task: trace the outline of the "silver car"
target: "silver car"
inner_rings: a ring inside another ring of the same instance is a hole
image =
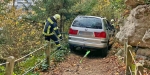
[[[95,16],[77,16],[72,23],[72,24],[69,31],[69,46],[71,50],[76,50],[77,47],[84,48],[94,48],[99,49],[101,50],[103,55],[106,56],[107,54],[109,43],[109,39],[112,35],[113,37],[114,31],[113,33],[113,28],[105,18],[103,18]]]

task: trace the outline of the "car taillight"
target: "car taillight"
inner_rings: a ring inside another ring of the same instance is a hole
[[[75,30],[71,28],[70,27],[69,34],[77,35],[78,31],[79,30]]]
[[[94,32],[95,37],[102,38],[106,38],[106,32]]]

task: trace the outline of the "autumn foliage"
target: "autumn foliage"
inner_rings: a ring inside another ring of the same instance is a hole
[[[41,46],[42,44],[42,40],[43,42],[42,37],[42,24],[38,23],[34,23],[34,25],[29,19],[28,21],[22,17],[27,15],[27,13],[21,10],[17,10],[13,8],[9,10],[4,14],[0,14],[0,22],[1,20],[0,27],[4,30],[1,30],[1,34],[0,39],[2,40],[1,43],[0,49],[2,50],[1,52],[0,50],[1,58],[4,58],[10,56],[15,56],[17,58],[21,57],[21,56],[30,52],[36,48]]]

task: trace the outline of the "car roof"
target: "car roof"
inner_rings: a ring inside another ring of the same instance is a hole
[[[83,15],[79,15],[75,18],[84,17],[90,17],[101,18],[102,20],[102,17],[96,16],[91,16]]]

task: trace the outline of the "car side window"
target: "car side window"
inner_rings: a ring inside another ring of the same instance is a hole
[[[106,20],[109,30],[110,30],[114,29],[113,24],[112,26],[108,20]]]
[[[105,29],[108,29],[108,26],[106,20],[103,20]]]

